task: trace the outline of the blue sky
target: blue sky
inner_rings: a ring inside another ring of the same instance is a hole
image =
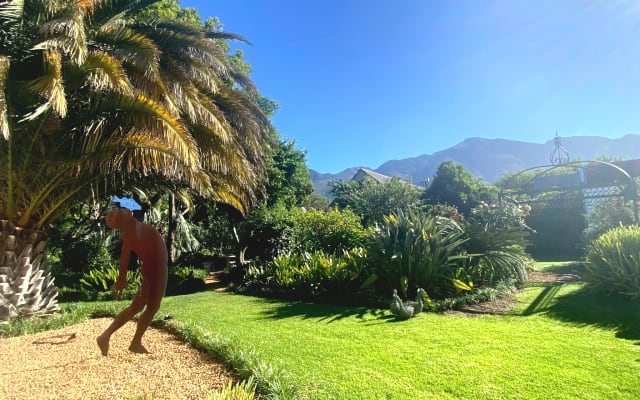
[[[615,138],[631,133],[640,133],[640,3],[632,1],[524,0],[224,0],[180,0],[181,7],[196,7],[202,17],[218,16],[227,31],[245,36],[253,45],[237,44],[253,68],[251,77],[262,94],[281,104],[273,121],[283,139],[294,139],[298,147],[307,151],[308,167],[322,173],[335,173],[354,166],[379,167],[383,162],[438,152],[471,137],[504,138],[539,143],[552,139],[556,132],[561,136],[594,135]]]

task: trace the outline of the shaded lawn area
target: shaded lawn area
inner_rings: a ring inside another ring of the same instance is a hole
[[[531,286],[518,295],[521,302],[511,315],[422,314],[407,321],[396,321],[389,312],[370,309],[283,302],[217,292],[209,292],[165,298],[161,312],[171,314],[179,324],[194,324],[205,331],[223,336],[243,350],[256,352],[260,359],[288,371],[304,397],[311,399],[634,399],[640,398],[640,337],[640,307],[615,300],[597,299],[583,292],[579,283]]]

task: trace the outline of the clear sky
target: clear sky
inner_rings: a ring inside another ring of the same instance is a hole
[[[555,136],[595,135],[616,138],[631,133],[640,133],[640,3],[635,1],[603,0],[188,0],[180,0],[181,7],[196,7],[203,18],[218,16],[227,31],[245,36],[253,45],[238,44],[253,69],[251,77],[262,95],[277,101],[281,107],[272,120],[283,139],[294,139],[298,147],[307,151],[308,167],[323,173],[335,173],[354,166],[379,167],[383,162],[438,152],[471,137],[504,138],[544,144]]]

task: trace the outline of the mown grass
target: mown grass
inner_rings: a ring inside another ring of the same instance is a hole
[[[585,291],[580,283],[573,283],[531,285],[517,295],[520,300],[512,315],[422,314],[407,321],[397,321],[385,310],[283,302],[226,293],[210,292],[165,298],[161,312],[174,316],[173,322],[185,339],[222,360],[242,376],[257,375],[263,384],[280,387],[268,393],[281,398],[342,399],[640,399],[640,305],[613,298],[604,298]],[[537,267],[563,273],[579,272],[580,265],[549,263]]]
[[[636,399],[640,397],[638,382],[640,374],[639,349],[632,341],[616,338],[616,328],[559,320],[541,310],[526,316],[519,315],[470,317],[463,315],[423,314],[409,321],[397,322],[386,312],[376,313],[369,310],[317,305],[281,303],[227,294],[204,293],[183,298],[168,298],[164,307],[179,321],[191,321],[205,330],[230,338],[239,348],[253,349],[264,362],[278,364],[288,372],[305,397],[313,399],[409,399],[426,398],[449,399],[459,398],[472,399]]]

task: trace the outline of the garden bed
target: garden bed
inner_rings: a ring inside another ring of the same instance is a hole
[[[447,314],[464,314],[470,316],[488,314],[509,314],[518,302],[513,294],[508,296],[500,297],[495,300],[472,305],[466,306],[459,310],[453,310],[447,311]],[[562,284],[569,282],[574,282],[580,280],[580,276],[569,273],[559,273],[548,271],[531,271],[529,274],[529,284],[546,285]]]

